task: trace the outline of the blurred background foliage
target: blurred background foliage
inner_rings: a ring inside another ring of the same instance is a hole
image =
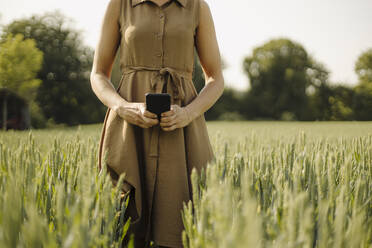
[[[363,51],[355,63],[355,72],[360,80],[356,86],[348,86],[343,82],[330,82],[328,68],[311,56],[300,43],[282,36],[268,41],[254,49],[251,54],[244,59],[242,66],[250,82],[248,90],[242,92],[228,86],[221,97],[212,108],[205,113],[206,120],[296,120],[300,121],[353,120],[372,120],[372,48]],[[91,47],[85,46],[80,31],[73,29],[64,15],[57,11],[16,20],[2,27],[0,38],[1,49],[0,54],[0,61],[14,68],[23,68],[30,60],[23,59],[7,60],[11,53],[14,58],[20,49],[11,50],[4,48],[12,42],[26,42],[31,50],[31,40],[41,55],[34,56],[35,62],[30,65],[29,72],[24,68],[0,73],[0,86],[12,90],[27,101],[31,114],[31,126],[36,129],[54,125],[73,125],[102,122],[106,109],[93,92],[89,80],[94,51]],[[204,87],[204,74],[196,51],[195,53],[193,81],[198,92]],[[111,79],[114,86],[118,86],[121,76],[119,55],[117,55],[114,63]],[[36,73],[31,73],[37,66],[39,59],[42,64]],[[35,96],[31,98],[29,92],[35,91]],[[223,60],[223,69],[227,67]]]
[[[16,20],[5,26],[1,35],[1,41],[3,42],[9,34],[22,34],[25,38],[35,40],[37,48],[43,52],[44,57],[42,66],[36,77],[42,81],[38,89],[35,101],[36,101],[42,113],[34,116],[31,112],[32,119],[32,123],[39,127],[44,127],[48,123],[62,123],[68,125],[74,125],[86,123],[93,123],[101,121],[104,114],[105,108],[91,90],[89,78],[93,57],[93,49],[84,45],[80,32],[68,27],[68,21],[66,17],[58,12],[52,12],[41,15],[35,15],[30,18]],[[36,117],[41,118],[36,121]]]

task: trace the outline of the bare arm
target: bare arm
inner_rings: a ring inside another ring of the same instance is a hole
[[[205,78],[205,85],[196,98],[191,103],[184,107],[172,106],[172,110],[162,114],[163,117],[160,124],[164,130],[169,131],[188,125],[193,120],[201,115],[211,107],[218,99],[222,95],[224,88],[224,80],[222,72],[221,59],[215,31],[214,24],[210,9],[208,5],[204,0],[201,0],[200,20],[196,35],[196,46]]]
[[[119,23],[121,3],[120,0],[110,0],[104,16],[101,28],[99,41],[96,47],[91,74],[90,76],[91,86],[94,92],[103,104],[117,113],[121,117],[131,123],[144,128],[150,127],[158,123],[156,115],[145,110],[145,106],[144,103],[129,103],[117,93],[113,85],[110,80],[113,65],[116,53],[120,44],[120,30]]]
[[[222,72],[221,58],[216,36],[214,24],[210,9],[207,3],[203,0],[201,0],[200,20],[199,27],[197,30],[197,49],[200,61],[205,77],[205,85],[196,98],[186,107],[188,111],[192,116],[193,119],[201,115],[211,107],[218,99],[222,95],[224,87],[224,80]]]
[[[118,94],[110,80],[112,68],[116,53],[119,46],[120,37],[119,28],[120,0],[111,0],[108,5],[102,22],[99,40],[94,55],[93,65],[90,78],[93,91],[101,101],[104,104],[109,108],[116,110],[120,104],[126,103],[124,99]]]

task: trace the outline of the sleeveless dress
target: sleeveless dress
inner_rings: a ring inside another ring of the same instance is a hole
[[[125,178],[123,191],[130,194],[129,206],[126,212],[131,218],[129,233],[134,233],[135,241],[135,247],[149,247],[148,241],[152,240],[158,245],[173,247],[182,247],[182,230],[184,230],[181,213],[183,203],[192,200],[192,190],[190,176],[193,168],[200,172],[214,157],[207,130],[204,115],[198,117],[185,127],[170,131],[163,131],[158,125],[145,129],[128,123],[108,108],[106,114],[103,125],[99,148],[99,171],[104,163],[115,186],[120,174],[125,173]],[[119,24],[121,36],[120,45],[120,66],[123,73],[117,91],[127,102],[145,102],[145,92],[163,92],[163,89],[171,95],[171,104],[176,104],[182,106],[189,104],[197,95],[192,79],[194,56],[195,37],[199,22],[199,12],[200,4],[199,0],[171,0],[160,6],[150,0],[121,0],[121,11]]]

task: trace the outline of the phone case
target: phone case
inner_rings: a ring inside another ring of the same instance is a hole
[[[170,110],[170,101],[171,99],[170,94],[166,93],[148,93],[144,96],[146,96],[146,109],[151,112],[157,114],[159,119],[160,119],[161,112],[162,113]]]

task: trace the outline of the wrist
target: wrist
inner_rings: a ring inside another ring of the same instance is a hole
[[[127,109],[129,107],[130,103],[129,103],[124,100],[118,102],[114,105],[113,105],[111,109],[116,112]]]
[[[184,108],[190,120],[190,122],[197,118],[200,114],[196,111],[192,109],[191,109],[189,105],[185,106]]]

